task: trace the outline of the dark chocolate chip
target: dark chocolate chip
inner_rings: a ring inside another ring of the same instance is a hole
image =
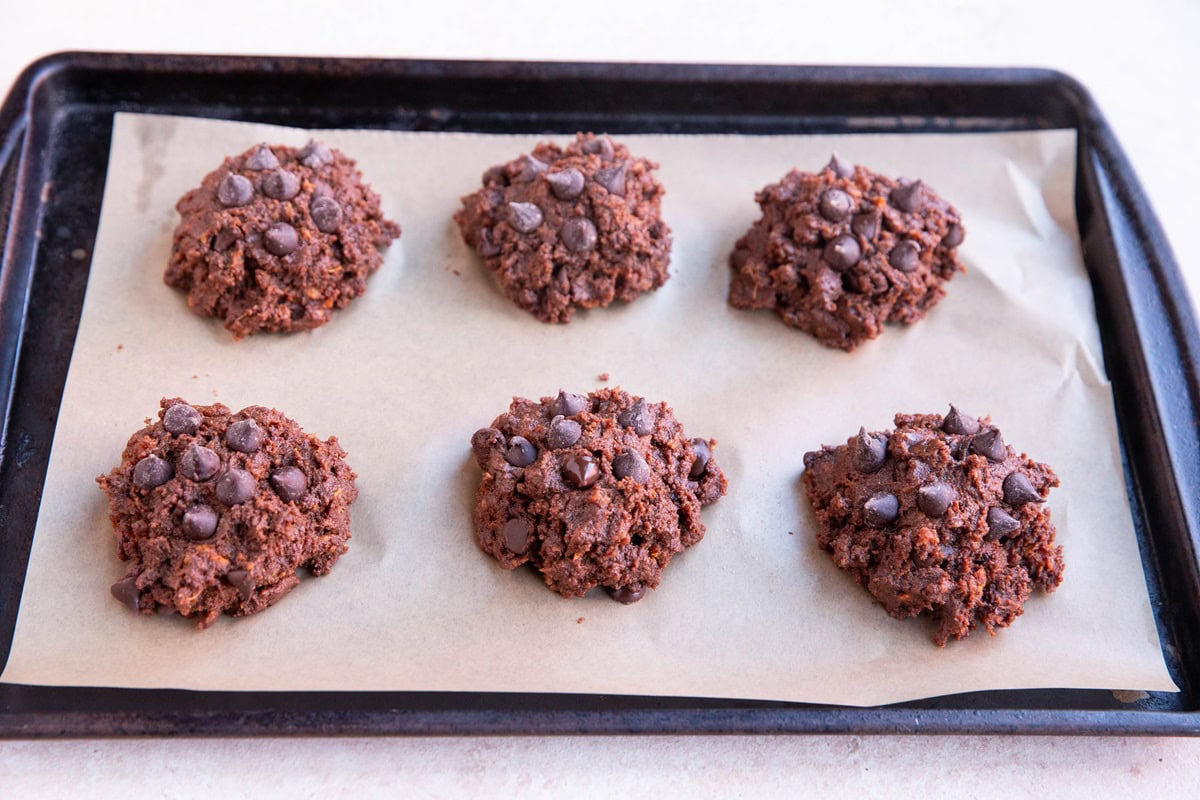
[[[950,409],[943,421],[941,428],[944,432],[956,435],[967,435],[976,433],[980,430],[980,425],[977,419],[962,412],[951,403]]]
[[[262,445],[264,438],[263,432],[254,419],[248,418],[232,423],[226,430],[225,439],[226,443],[231,449],[245,453],[251,453],[257,451]]]
[[[831,222],[838,222],[844,220],[850,216],[854,207],[854,201],[850,194],[838,188],[828,188],[821,194],[819,202],[819,211],[822,217]]]
[[[543,214],[539,207],[533,203],[517,202],[510,202],[508,205],[510,225],[521,233],[530,233],[537,229],[543,222]]]
[[[319,181],[314,183],[312,194],[313,201],[326,197],[333,198],[335,193],[332,188],[326,183]]]
[[[177,403],[167,408],[163,415],[163,425],[165,430],[174,435],[180,435],[185,434],[194,435],[198,430],[202,420],[201,414],[197,410],[185,403]]]
[[[256,582],[252,577],[250,571],[243,569],[236,569],[229,571],[226,575],[227,580],[235,587],[244,598],[249,598],[256,587]]]
[[[614,147],[608,136],[604,135],[600,135],[585,141],[581,144],[581,151],[590,154],[599,154],[602,160],[612,160],[615,154]]]
[[[886,442],[877,436],[867,433],[864,428],[860,427],[860,431],[853,441],[851,448],[852,461],[856,470],[865,474],[871,474],[878,471],[886,461]]]
[[[533,463],[537,457],[537,448],[525,438],[520,436],[513,436],[505,453],[505,460],[514,467],[525,467]]]
[[[215,532],[218,524],[219,516],[215,510],[207,505],[200,504],[189,507],[184,513],[182,523],[182,529],[186,538],[193,540],[202,540],[210,538]]]
[[[479,228],[476,249],[479,254],[484,257],[491,257],[499,254],[501,250],[500,246],[494,241],[492,231],[487,228]]]
[[[703,439],[698,438],[692,440],[692,447],[694,455],[694,460],[689,471],[689,478],[692,480],[700,480],[706,473],[708,464],[711,459],[711,448],[708,441]]]
[[[310,140],[299,153],[299,158],[302,164],[310,168],[317,168],[332,163],[333,159],[333,154],[329,147],[322,143],[315,140]]]
[[[336,231],[341,223],[343,218],[342,210],[337,201],[329,197],[323,197],[313,201],[310,207],[310,215],[317,229],[324,233],[332,233]]]
[[[605,587],[613,600],[626,605],[632,604],[640,600],[645,596],[646,590],[643,584],[639,583],[634,583],[614,589]]]
[[[224,252],[230,248],[234,243],[241,238],[238,232],[229,228],[223,228],[215,235],[213,243],[213,248],[218,252]]]
[[[954,248],[960,246],[965,237],[965,232],[963,227],[959,224],[952,224],[949,228],[945,236],[941,239],[941,244],[948,248]]]
[[[898,517],[899,505],[896,496],[887,492],[881,492],[873,495],[864,503],[863,516],[865,522],[874,527],[883,527],[893,522]]]
[[[261,186],[263,194],[270,198],[283,201],[290,200],[299,193],[301,186],[300,178],[285,169],[276,169],[265,176],[262,180]]]
[[[853,164],[843,159],[842,160],[836,152],[832,154],[830,162],[824,168],[832,170],[837,177],[842,178],[849,178],[853,176],[855,169]]]
[[[173,475],[173,469],[170,463],[157,455],[151,454],[139,460],[133,469],[133,483],[140,488],[149,489],[162,485],[171,479]]]
[[[989,531],[987,535],[988,539],[994,540],[1008,537],[1020,529],[1020,524],[1015,518],[999,507],[991,507],[987,513],[987,522]]]
[[[281,499],[287,502],[295,502],[302,497],[307,487],[307,477],[301,469],[295,466],[287,466],[275,471],[270,475],[269,482]]]
[[[546,440],[549,449],[560,449],[572,446],[581,438],[581,427],[579,423],[573,420],[562,417],[555,417],[550,424]]]
[[[824,259],[832,269],[840,272],[848,269],[860,260],[862,253],[860,245],[854,236],[847,234],[841,234],[833,239],[825,246],[823,254]]]
[[[219,456],[209,448],[193,443],[184,453],[179,462],[179,471],[182,476],[190,480],[200,482],[208,480],[216,474],[220,466]]]
[[[933,518],[940,518],[945,514],[949,507],[957,498],[956,490],[948,484],[943,482],[936,482],[919,488],[917,495],[917,505],[922,512]]]
[[[248,157],[245,162],[245,168],[252,170],[261,170],[274,169],[278,167],[280,162],[268,145],[262,142]]]
[[[505,547],[516,555],[523,555],[528,551],[529,543],[530,526],[524,519],[514,518],[506,522],[502,529],[502,535]]]
[[[481,183],[484,187],[494,183],[502,185],[506,185],[504,165],[495,165],[487,169],[482,176]]]
[[[1040,495],[1026,476],[1020,472],[1013,472],[1005,478],[1002,485],[1004,501],[1010,506],[1017,507],[1030,502],[1043,502]]]
[[[215,493],[218,500],[228,506],[238,505],[251,499],[255,493],[256,482],[253,476],[247,471],[236,468],[230,468],[218,479],[215,489]]]
[[[552,191],[556,197],[562,200],[568,200],[576,198],[582,193],[585,182],[584,176],[578,169],[568,168],[558,172],[545,172],[545,179],[550,185]]]
[[[574,454],[565,459],[562,465],[562,474],[565,481],[571,486],[577,489],[587,488],[595,484],[600,477],[600,470],[594,458],[588,454]]]
[[[567,392],[561,389],[551,406],[551,415],[556,416],[563,416],[568,417],[577,415],[590,407],[590,402],[587,397],[579,394]]]
[[[997,429],[992,429],[975,436],[971,439],[969,448],[971,452],[984,456],[988,459],[995,462],[1003,461],[1008,453],[1000,433]]]
[[[282,257],[294,252],[299,247],[299,238],[295,228],[284,222],[274,223],[263,235],[264,248],[271,254]]]
[[[619,479],[632,478],[635,483],[643,484],[650,479],[650,469],[641,455],[634,451],[626,451],[614,457],[612,464],[613,475]]]
[[[626,164],[621,164],[617,166],[598,169],[594,175],[594,180],[602,186],[611,194],[624,197],[626,193]]]
[[[899,185],[890,192],[889,203],[903,212],[913,213],[922,209],[925,203],[924,184],[920,179],[911,183]]]
[[[617,417],[618,423],[624,427],[633,429],[639,435],[649,435],[654,429],[654,420],[649,408],[643,399],[637,399],[633,405],[620,412]]]
[[[134,611],[140,610],[140,597],[141,593],[136,584],[136,578],[130,576],[124,578],[113,584],[110,588],[111,595]]]
[[[880,218],[878,213],[874,212],[866,212],[855,216],[851,224],[851,228],[853,232],[869,242],[873,241],[878,234]]]
[[[517,175],[517,180],[523,183],[528,183],[535,179],[548,168],[547,164],[529,155],[524,155],[522,158],[522,171]]]
[[[905,240],[895,244],[889,254],[889,264],[894,268],[903,272],[908,273],[917,269],[920,263],[919,246],[911,240]]]
[[[585,252],[595,246],[598,236],[598,232],[595,225],[591,220],[584,217],[571,217],[564,222],[559,231],[559,236],[567,248],[575,252]]]
[[[243,176],[229,173],[219,184],[216,191],[218,201],[225,207],[235,207],[247,204],[253,196],[253,186],[249,180]]]

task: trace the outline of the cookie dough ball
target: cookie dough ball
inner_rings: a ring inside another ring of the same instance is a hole
[[[532,153],[486,170],[480,190],[462,199],[463,207],[455,216],[465,242],[482,257],[508,298],[543,322],[569,323],[576,308],[606,307],[615,300],[629,301],[666,283],[672,235],[659,215],[663,188],[651,173],[659,165],[631,155],[625,147],[604,136],[581,134],[565,150],[552,143],[540,143]]]
[[[240,155],[229,158],[175,205],[181,217],[164,282],[187,292],[189,306],[197,314],[219,318],[236,339],[261,331],[282,332],[319,327],[329,321],[333,312],[365,292],[367,278],[383,263],[380,251],[400,235],[400,227],[383,216],[379,198],[364,182],[352,159],[313,140],[302,148],[260,144]]]
[[[778,183],[767,186],[755,196],[763,215],[737,243],[731,258],[732,277],[728,302],[738,309],[774,309],[787,324],[809,333],[826,345],[850,351],[863,341],[880,336],[885,322],[915,323],[946,294],[942,284],[963,269],[955,253],[965,234],[958,212],[921,181],[896,181],[835,157],[817,174],[792,171]]]
[[[1061,583],[1064,566],[1062,548],[1055,545],[1055,529],[1043,500],[1059,481],[1053,470],[1006,445],[999,430],[985,417],[977,419],[951,406],[948,415],[895,415],[895,431],[869,432],[862,428],[843,445],[805,454],[803,483],[819,524],[818,545],[831,552],[836,565],[850,572],[896,619],[928,612],[936,623],[935,644],[944,645],[950,638],[961,639],[979,627],[992,633],[1016,620],[1035,585],[1050,593]]]
[[[666,403],[651,403],[617,389],[602,389],[585,396],[566,392],[537,401],[518,398],[489,427],[477,431],[472,438],[473,454],[484,474],[477,495],[474,519],[479,545],[507,570],[528,563],[541,572],[548,587],[567,597],[581,596],[599,584],[621,603],[634,603],[659,584],[664,569],[675,554],[700,541],[705,529],[700,520],[701,509],[724,494],[727,480],[713,459],[713,439],[688,439]]]
[[[267,608],[298,584],[300,567],[324,576],[345,551],[351,534],[349,506],[356,498],[355,477],[336,438],[322,441],[276,410],[253,405],[235,414],[221,404],[200,407],[176,398],[162,400],[158,418],[130,438],[117,469],[96,479],[108,497],[119,557],[129,563],[125,577],[112,586],[112,595],[141,614],[178,612],[206,629],[222,612],[241,617]]]

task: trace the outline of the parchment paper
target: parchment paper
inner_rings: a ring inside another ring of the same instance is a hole
[[[539,136],[330,131],[321,138],[352,155],[405,231],[363,297],[317,332],[233,341],[218,323],[189,314],[183,295],[162,284],[179,197],[224,158],[261,140],[302,145],[308,132],[220,121],[118,114],[96,252],[51,458],[6,682],[227,690],[462,690],[605,693],[757,698],[863,705],[982,689],[1060,687],[1176,690],[1163,664],[1126,501],[1112,410],[1073,211],[1075,134],[1068,132],[956,135],[622,137],[633,150],[661,162],[665,217],[675,233],[670,279],[664,288],[631,304],[579,315],[568,327],[543,325],[509,303],[459,237],[450,216],[486,167],[529,150]],[[350,550],[326,578],[309,579],[267,612],[199,632],[178,617],[138,617],[109,596],[108,586],[122,575],[96,476],[114,467],[127,437],[172,394],[200,403],[275,405],[313,433],[339,436],[360,479]],[[799,485],[803,453],[867,427],[889,427],[893,412],[943,412],[950,402],[995,419],[1009,443],[1054,466],[1064,483],[1049,499],[1066,559],[1065,582],[1055,595],[1035,594],[1013,627],[938,649],[926,621],[894,621],[814,544],[814,520]],[[691,436],[716,436],[715,457],[729,475],[730,494],[705,512],[706,538],[672,562],[659,589],[629,608],[596,591],[582,601],[559,598],[531,571],[504,572],[475,546],[469,513],[479,474],[469,455],[469,438],[518,396],[597,388],[600,372],[631,392],[669,401]],[[726,306],[729,249],[758,213],[753,193],[794,166],[819,169],[833,151],[885,173],[923,178],[960,209],[969,232],[961,251],[968,268],[925,322],[894,328],[851,355],[824,348],[767,312],[738,312]]]

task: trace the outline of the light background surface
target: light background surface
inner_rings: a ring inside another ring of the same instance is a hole
[[[1193,149],[1200,136],[1200,53],[1192,42],[1200,26],[1200,5],[1192,0],[1163,0],[1132,5],[1124,2],[899,2],[860,0],[850,8],[841,3],[690,2],[575,4],[442,2],[410,7],[400,3],[209,2],[188,5],[120,0],[106,3],[0,0],[0,85],[9,85],[24,64],[45,53],[72,48],[149,51],[421,57],[787,63],[1043,66],[1068,70],[1093,92],[1133,162],[1189,280],[1194,304],[1200,284],[1200,243],[1190,238],[1200,166]],[[608,796],[635,791],[668,796],[770,797],[806,793],[834,798],[907,793],[962,797],[1018,796],[1047,791],[1059,797],[1191,797],[1200,781],[1200,741],[1160,739],[817,737],[671,737],[654,739],[270,740],[26,742],[0,744],[0,785],[15,796],[127,796],[135,790],[165,797],[255,793],[258,797],[324,796],[354,790],[357,796],[407,794],[446,797],[492,794],[536,796]]]

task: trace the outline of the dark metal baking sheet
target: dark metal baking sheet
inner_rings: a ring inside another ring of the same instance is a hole
[[[1133,517],[1168,667],[1182,690],[1123,705],[1107,690],[982,691],[868,709],[756,701],[553,694],[318,692],[206,692],[0,685],[0,737],[148,735],[698,733],[842,732],[853,733],[1200,734],[1200,564],[1200,339],[1181,276],[1161,229],[1110,129],[1083,87],[1060,73],[1038,70],[637,65],[400,61],[65,53],[47,57],[25,71],[0,109],[0,416],[0,660],[9,652],[60,400],[80,313],[99,214],[114,112],[170,113],[301,126],[505,132],[730,132],[746,134],[1019,130],[1074,127],[1079,134],[1076,206],[1114,396]]]

